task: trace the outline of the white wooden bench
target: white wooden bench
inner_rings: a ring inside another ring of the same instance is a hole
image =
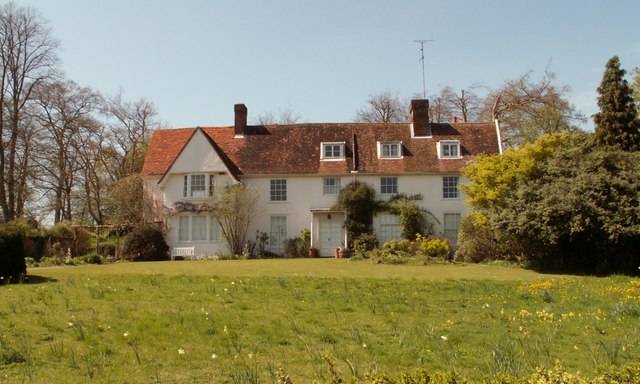
[[[195,247],[174,247],[171,254],[171,260],[174,261],[176,257],[180,257],[186,260],[187,259],[194,259],[195,257]]]

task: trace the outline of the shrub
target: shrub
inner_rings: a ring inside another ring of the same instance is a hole
[[[300,237],[296,237],[292,239],[287,239],[285,242],[285,246],[284,253],[286,257],[296,258],[300,258],[307,257],[310,244],[310,231],[306,228],[301,231]]]
[[[473,212],[463,218],[460,224],[458,243],[458,248],[455,254],[455,259],[467,262],[478,262],[498,259],[502,256],[493,230],[489,225],[487,217],[479,212]]]
[[[23,239],[25,228],[18,222],[14,221],[6,224],[0,225],[0,283],[12,283],[21,282],[26,275],[26,263],[23,248]]]
[[[449,243],[447,239],[439,238],[427,238],[420,235],[417,235],[416,241],[419,245],[418,252],[421,255],[434,258],[450,258],[451,253],[451,249]]]
[[[415,243],[405,239],[399,241],[394,239],[384,243],[382,247],[392,253],[397,253],[402,252],[407,253],[411,255],[415,254]]]
[[[135,229],[125,237],[122,253],[124,258],[133,261],[157,261],[169,259],[169,247],[166,242],[162,231],[153,226],[146,226]]]
[[[86,255],[85,255],[80,258],[84,263],[91,264],[102,264],[103,261],[101,256],[97,253],[91,253]]]
[[[354,256],[362,258],[367,257],[367,253],[379,247],[379,241],[377,235],[373,233],[364,233],[359,236],[353,241]]]
[[[115,256],[115,253],[116,249],[114,244],[110,244],[106,243],[108,244],[100,244],[98,247],[98,251],[97,253],[102,256]]]

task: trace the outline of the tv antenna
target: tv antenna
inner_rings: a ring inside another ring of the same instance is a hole
[[[426,99],[426,91],[425,70],[425,63],[424,48],[424,44],[428,42],[432,42],[435,41],[430,39],[427,39],[423,40],[415,40],[413,41],[420,44],[421,57],[420,60],[422,63],[422,69],[423,91],[423,98]]]

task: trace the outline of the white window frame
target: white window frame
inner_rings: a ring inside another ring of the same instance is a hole
[[[460,189],[458,188],[459,182],[459,176],[455,175],[442,176],[442,198],[448,200],[455,200],[460,199]]]
[[[217,217],[212,215],[201,215],[190,214],[178,216],[178,243],[192,243],[221,242],[221,229]]]
[[[284,243],[287,239],[287,215],[271,215],[270,218],[270,232],[269,236],[270,244],[270,251],[277,253],[284,253]]]
[[[398,177],[381,177],[380,180],[380,191],[381,195],[386,196],[391,196],[399,193],[399,186]],[[386,192],[385,189],[390,188],[392,188],[392,186],[395,191],[391,192]],[[388,184],[383,181],[388,181],[391,180],[395,180],[392,184]]]
[[[323,160],[341,160],[345,159],[345,142],[322,142],[321,145],[321,151],[320,158]],[[331,148],[331,153],[327,154],[326,152],[328,148]],[[336,155],[335,150],[338,149],[338,153]]]
[[[323,195],[338,195],[341,189],[341,178],[337,177],[332,177],[334,178],[324,178],[323,181]],[[333,181],[333,184],[329,183]]]
[[[287,179],[270,179],[270,202],[287,202]]]
[[[462,218],[462,214],[457,212],[453,212],[449,213],[443,213],[443,233],[444,237],[448,239],[451,244],[457,244],[458,238],[459,229]]]
[[[390,141],[388,142],[378,142],[378,159],[398,159],[402,158],[402,141]],[[396,148],[397,154],[392,154],[392,148]],[[389,153],[385,153],[386,150]]]
[[[186,215],[181,215],[178,219],[178,242],[188,242],[191,240],[191,236],[190,225],[191,221],[190,216]]]
[[[220,242],[222,238],[222,232],[220,223],[218,218],[219,217],[210,215],[209,217],[208,215],[209,221],[209,232],[208,230],[209,240],[212,242]]]
[[[460,142],[457,140],[447,140],[443,141],[438,141],[438,157],[441,159],[457,159],[461,158],[461,151]],[[451,148],[455,148],[455,154],[451,154]]]
[[[183,175],[183,198],[188,199],[205,199],[208,197],[213,196],[214,192],[214,174],[198,173],[191,173]],[[202,179],[203,184],[198,183],[198,190],[194,190],[194,179],[197,177]],[[200,187],[204,187],[204,190],[200,191]],[[198,192],[197,195],[193,193]]]
[[[401,219],[399,215],[388,213],[380,213],[379,216],[380,222],[380,226],[379,233],[380,243],[383,244],[392,240],[402,240],[402,234]]]

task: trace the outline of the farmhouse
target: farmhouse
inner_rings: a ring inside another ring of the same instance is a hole
[[[258,191],[258,213],[251,224],[248,233],[250,240],[259,231],[268,234],[271,252],[283,252],[284,240],[298,236],[304,228],[311,230],[312,245],[319,249],[320,256],[332,256],[337,248],[348,243],[344,227],[345,213],[332,209],[341,188],[354,181],[367,183],[375,188],[378,197],[387,198],[397,193],[422,194],[424,199],[418,203],[437,217],[436,233],[456,243],[459,222],[467,211],[458,184],[464,181],[459,171],[477,155],[501,152],[498,122],[486,123],[453,122],[445,124],[429,122],[429,100],[411,100],[411,121],[407,123],[311,123],[287,125],[247,125],[247,107],[243,104],[234,105],[235,125],[228,127],[204,127],[155,130],[152,136],[142,172],[146,191],[153,200],[155,220],[165,222],[167,229],[167,242],[172,247],[193,247],[195,257],[228,252],[218,221],[206,209],[208,200],[216,198],[216,191],[231,183],[243,182]],[[381,242],[400,237],[400,221],[397,215],[381,213],[374,218],[374,229]]]

